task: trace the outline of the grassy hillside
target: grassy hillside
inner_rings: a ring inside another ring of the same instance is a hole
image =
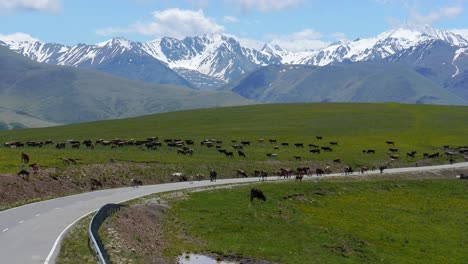
[[[466,226],[468,200],[467,183],[455,179],[409,180],[400,179],[383,181],[376,178],[371,181],[320,182],[316,185],[310,182],[301,183],[263,184],[255,187],[261,189],[267,198],[265,203],[249,201],[250,186],[201,192],[187,193],[184,198],[172,203],[165,224],[170,242],[166,253],[171,256],[185,251],[198,252],[209,252],[224,256],[238,256],[287,264],[306,263],[463,263],[466,258],[466,251],[462,245],[468,243],[468,232]]]
[[[23,128],[30,127],[28,128],[55,126],[60,125],[57,123],[45,121],[29,115],[23,112],[0,107],[0,130],[5,130]]]
[[[249,100],[229,92],[210,92],[198,91],[183,87],[142,83],[123,79],[96,71],[51,65],[35,62],[13,52],[4,47],[0,47],[0,106],[22,112],[43,120],[59,123],[68,123],[137,116],[151,113],[164,112],[186,109],[249,104]]]
[[[14,149],[0,148],[0,171],[16,171],[19,165],[19,153],[24,150],[36,161],[40,162],[43,166],[63,166],[58,158],[63,157],[81,158],[81,163],[107,163],[109,159],[141,161],[152,161],[162,167],[156,172],[169,175],[170,171],[178,170],[190,173],[205,173],[211,167],[221,170],[223,176],[231,176],[238,167],[251,172],[255,169],[261,168],[273,171],[280,167],[313,166],[331,165],[337,169],[348,164],[356,166],[365,165],[371,166],[380,164],[389,160],[387,140],[395,141],[395,147],[399,149],[399,159],[391,166],[401,166],[406,164],[447,163],[447,158],[442,155],[439,159],[427,160],[421,154],[439,152],[443,155],[442,145],[454,147],[468,145],[467,135],[468,127],[468,108],[459,106],[383,104],[321,103],[319,104],[290,104],[260,105],[183,111],[153,115],[127,119],[103,121],[55,127],[0,132],[0,142],[13,141],[38,141],[51,139],[57,142],[73,139],[81,141],[85,139],[144,139],[158,135],[160,142],[164,139],[191,139],[195,141],[193,156],[178,155],[176,149],[164,146],[155,151],[149,151],[133,146],[114,148],[98,146],[92,151],[85,148],[57,150],[52,146],[40,148]],[[222,140],[222,148],[233,151],[231,140],[249,140],[252,144],[243,148],[247,158],[239,158],[236,153],[232,159],[218,153],[215,148],[208,148],[200,146],[199,142],[207,137]],[[333,146],[333,152],[323,152],[319,155],[310,153],[307,143],[328,146],[330,141],[338,141],[338,146]],[[416,158],[407,158],[405,154],[410,151],[418,151]],[[361,150],[374,149],[377,154],[363,154]],[[295,148],[293,143],[305,143],[305,148]],[[278,153],[276,158],[267,158],[266,153]],[[276,145],[269,143],[267,139],[277,139]],[[331,162],[338,158],[342,160],[340,165]],[[289,147],[279,146],[284,142],[289,142]],[[295,155],[301,156],[301,160],[296,162]],[[323,140],[316,140],[317,135],[323,136]],[[265,139],[263,143],[258,142],[259,137]],[[458,162],[464,158],[457,155]],[[273,149],[278,144],[279,149]]]
[[[262,102],[385,102],[392,102],[426,104],[443,104],[466,105],[467,101],[445,89],[407,66],[395,64],[393,65],[356,63],[348,65],[317,67],[297,65],[275,66],[263,67],[248,75],[242,80],[230,86],[231,90],[245,97]]]

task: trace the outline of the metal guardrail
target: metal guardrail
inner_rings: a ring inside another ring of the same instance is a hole
[[[104,245],[99,235],[98,231],[101,226],[106,219],[115,213],[120,210],[121,207],[124,207],[124,205],[116,204],[107,204],[102,207],[97,212],[92,219],[89,226],[89,238],[93,248],[95,250],[100,263],[104,264],[111,263],[110,257],[104,247]]]

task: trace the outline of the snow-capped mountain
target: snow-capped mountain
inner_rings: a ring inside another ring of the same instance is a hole
[[[286,64],[305,64],[309,65],[322,66],[344,62],[356,62],[367,61],[386,58],[404,51],[410,48],[422,45],[433,41],[440,40],[457,47],[464,47],[468,46],[468,41],[461,36],[449,31],[435,29],[429,26],[422,28],[409,28],[411,27],[393,29],[382,33],[375,37],[363,39],[357,39],[353,41],[343,43],[341,42],[334,43],[320,50],[305,52],[295,53],[280,51],[276,48],[271,53],[271,48],[262,50],[265,52],[280,57],[282,62]]]
[[[201,88],[208,85],[217,88],[261,66],[281,63],[280,58],[250,48],[242,47],[238,41],[231,37],[218,34],[193,37],[188,37],[182,40],[167,37],[144,43],[130,41],[123,38],[114,38],[104,42],[93,45],[81,44],[71,47],[65,45],[41,42],[36,40],[18,41],[5,41],[6,46],[18,53],[37,61],[60,65],[89,68],[98,68],[102,69],[101,65],[124,55],[132,54],[137,57],[150,56],[194,83],[196,87]],[[131,64],[131,58],[127,58]],[[133,62],[137,61],[136,57]]]
[[[181,40],[168,37],[143,43],[135,42],[122,38],[115,38],[93,45],[79,44],[72,47],[54,43],[45,43],[32,39],[10,40],[0,39],[0,45],[5,45],[16,52],[34,60],[54,64],[97,69],[128,78],[144,81],[178,84],[204,89],[215,89],[228,83],[237,80],[242,76],[262,66],[286,64],[299,64],[321,66],[368,61],[384,61],[388,62],[405,61],[404,58],[416,53],[423,57],[428,56],[425,51],[434,47],[433,43],[439,42],[447,45],[443,53],[453,72],[455,77],[460,59],[465,57],[468,40],[452,32],[435,29],[429,26],[424,27],[406,27],[390,30],[371,38],[359,39],[352,41],[336,42],[320,50],[296,52],[285,50],[276,45],[267,44],[260,50],[244,47],[233,37],[218,34],[188,37]],[[416,59],[411,59],[414,64]]]
[[[188,37],[181,40],[166,37],[159,40],[152,41],[142,44],[142,48],[147,52],[156,58],[167,63],[172,69],[182,69],[200,72],[205,75],[229,82],[237,79],[242,75],[258,67],[273,64],[280,64],[280,59],[270,54],[263,53],[253,49],[242,47],[238,41],[233,38],[219,34],[213,34],[195,37]]]

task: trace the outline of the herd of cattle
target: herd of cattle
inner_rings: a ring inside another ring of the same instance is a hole
[[[156,150],[165,146],[174,150],[179,155],[187,155],[192,156],[194,153],[195,141],[190,139],[165,139],[160,142],[158,137],[150,137],[143,140],[125,140],[119,139],[109,140],[99,139],[95,141],[88,139],[82,141],[74,140],[69,140],[62,142],[53,142],[52,140],[40,141],[26,141],[28,142],[15,141],[5,142],[4,146],[8,148],[39,148],[47,146],[55,146],[56,150],[64,149],[68,147],[75,149],[85,148],[93,150],[98,146],[113,148],[121,148],[127,146],[135,146],[142,150]],[[311,154],[319,155],[322,152],[333,152],[340,144],[336,141],[330,141],[323,144],[323,136],[316,136],[316,143],[312,144],[280,142],[275,139],[257,139],[256,142],[262,146],[269,143],[273,151],[265,154],[268,158],[274,158],[279,155],[274,151],[291,146],[301,149],[308,147]],[[214,139],[204,139],[199,142],[200,147],[216,150],[220,154],[232,159],[236,153],[239,158],[248,158],[245,149],[253,143],[252,141],[243,141],[231,140],[228,147],[224,144],[222,140]],[[322,168],[299,167],[295,169],[281,168],[277,171],[255,170],[251,175],[266,179],[268,174],[286,178],[293,176],[298,180],[302,180],[303,176],[308,175],[313,175],[320,176],[324,174],[328,174],[332,172],[330,166]],[[468,158],[468,146],[453,148],[446,145],[439,148],[444,152],[423,153],[422,157],[428,159],[436,158],[444,155],[448,157],[449,162],[453,162],[456,156],[462,156],[467,162]],[[384,141],[388,146],[388,154],[389,160],[382,165],[369,167],[365,166],[361,166],[357,171],[363,174],[369,170],[374,170],[379,169],[381,174],[389,166],[391,162],[400,159],[400,149],[396,148],[394,141]],[[171,175],[173,180],[186,181],[192,179],[201,179],[204,177],[199,174],[189,177],[179,171]],[[60,158],[65,165],[77,164],[78,158]],[[350,166],[344,166],[341,171],[346,175],[353,174],[355,170]],[[21,164],[28,164],[30,159],[27,153],[21,152]],[[249,173],[239,168],[236,172],[237,177],[248,177]],[[411,151],[407,152],[403,152],[406,157],[411,159],[416,158],[417,151]],[[29,175],[29,171],[23,166],[18,175],[24,177]],[[39,163],[29,164],[34,173],[39,172]],[[361,153],[367,155],[376,153],[376,149],[364,149]],[[210,180],[216,180],[216,171],[210,171]],[[141,185],[142,181],[136,179],[131,181],[133,185]],[[334,163],[341,164],[341,158],[332,159]],[[294,160],[301,160],[301,155],[294,155]],[[96,187],[99,187],[99,183],[95,183]]]

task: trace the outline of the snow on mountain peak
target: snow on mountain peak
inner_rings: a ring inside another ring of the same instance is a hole
[[[35,38],[28,34],[20,32],[17,32],[12,34],[6,35],[0,34],[0,40],[1,40],[6,43],[11,42],[39,42],[39,40]]]
[[[116,37],[109,40],[96,44],[96,46],[100,47],[104,47],[107,46],[112,47],[115,45],[120,46],[127,49],[131,49],[132,47],[132,42],[122,37]]]

